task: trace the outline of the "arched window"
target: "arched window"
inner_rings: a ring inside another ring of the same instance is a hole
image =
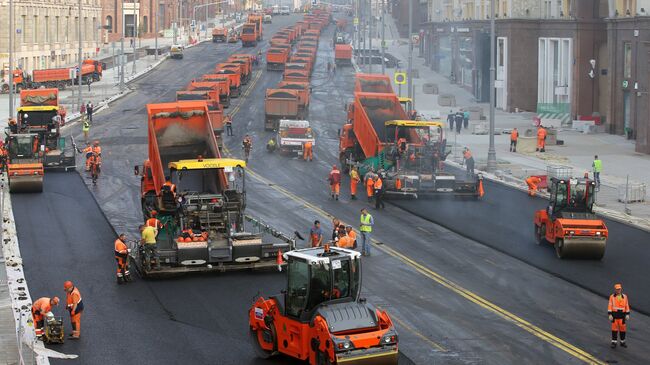
[[[112,16],[108,15],[107,17],[106,15],[105,26],[105,27],[110,34],[112,31],[112,27],[113,21]]]

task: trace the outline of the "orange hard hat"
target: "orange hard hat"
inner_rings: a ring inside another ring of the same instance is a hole
[[[67,289],[65,290],[72,288],[74,286],[72,282],[73,281],[66,281],[64,284],[64,289]]]
[[[152,210],[150,213],[151,216],[155,216],[159,213],[155,210]]]
[[[55,296],[55,297],[52,298],[51,301],[53,305],[58,305],[60,300],[59,299],[59,298]]]
[[[614,285],[614,289],[618,290],[621,289],[622,289],[622,285],[618,283]]]
[[[333,165],[332,168],[335,169],[338,167],[335,165]]]

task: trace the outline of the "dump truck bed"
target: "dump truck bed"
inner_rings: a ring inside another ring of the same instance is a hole
[[[355,92],[376,93],[394,93],[392,87],[390,78],[388,76],[379,74],[357,74],[355,78]]]
[[[385,128],[385,122],[392,120],[403,120],[408,119],[395,94],[369,93],[355,93],[353,124],[353,129],[359,143],[363,150],[366,157],[372,157],[382,150],[382,144],[386,141]]]

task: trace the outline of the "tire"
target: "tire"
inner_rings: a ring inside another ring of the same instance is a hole
[[[2,93],[8,93],[9,91],[9,85],[7,84],[3,84],[1,90]]]
[[[273,324],[271,324],[270,329],[273,340],[273,351],[263,349],[260,345],[260,341],[264,341],[262,337],[262,331],[250,329],[249,332],[249,338],[257,356],[263,359],[267,359],[277,354],[277,338],[275,328]]]
[[[546,224],[542,223],[540,226],[535,225],[535,239],[537,244],[540,245],[547,243],[545,236],[546,234]]]
[[[556,256],[560,259],[561,259],[565,258],[564,245],[564,240],[562,239],[557,239],[554,246],[555,246]]]
[[[330,365],[332,364],[329,359],[327,355],[325,353],[318,351],[316,355],[316,364],[319,365]]]

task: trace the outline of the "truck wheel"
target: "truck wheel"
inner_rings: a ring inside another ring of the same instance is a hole
[[[560,259],[566,258],[565,257],[565,251],[564,240],[562,239],[557,239],[555,244],[556,256]]]
[[[3,84],[1,90],[2,93],[8,93],[9,91],[9,85],[7,84]]]
[[[537,244],[540,245],[546,243],[546,237],[545,239],[546,233],[546,226],[545,224],[541,224],[540,226],[535,225],[535,239]]]
[[[328,357],[326,353],[325,353],[318,351],[316,355],[316,364],[319,365],[330,365],[332,364]]]
[[[273,346],[273,351],[267,350],[261,347],[261,343],[270,344],[271,342],[267,342],[264,338],[264,330],[256,330],[250,329],[250,340],[253,347],[257,356],[263,359],[267,359],[276,354],[277,352],[277,338],[275,328],[273,324],[269,326],[271,334]]]

